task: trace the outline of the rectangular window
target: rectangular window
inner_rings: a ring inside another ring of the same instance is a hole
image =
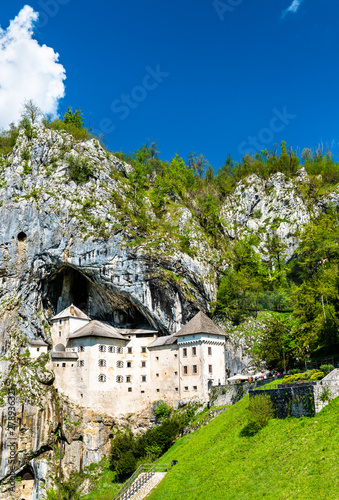
[[[208,347],[208,355],[212,355],[212,347]]]
[[[155,390],[158,392],[160,392],[160,389]]]
[[[193,386],[193,390],[196,391],[197,390],[197,386]]]
[[[114,353],[115,351],[115,346],[109,346],[108,349],[109,354],[110,353]]]
[[[99,352],[106,352],[106,346],[104,345],[99,345]]]
[[[117,367],[119,368],[123,368],[123,361],[117,361],[116,364]]]
[[[183,374],[186,375],[187,375],[188,371],[188,366],[183,366]]]
[[[61,330],[59,333],[59,337],[61,337]]]
[[[123,347],[117,347],[117,353],[119,354],[123,354]]]
[[[38,348],[37,346],[37,352],[41,351],[40,350],[39,346]]]
[[[126,376],[126,382],[131,382],[131,376]]]
[[[183,348],[183,357],[187,357],[187,348]]]
[[[176,354],[175,352],[174,357],[177,358],[177,353]]]
[[[84,352],[85,350],[85,346],[81,345],[79,345],[78,348],[78,352]]]
[[[146,391],[142,390],[141,389],[141,393],[144,393]]]
[[[83,367],[84,365],[84,360],[80,360],[77,362],[77,366],[79,367]]]
[[[144,375],[142,376],[141,377],[142,382],[146,382],[146,376]]]
[[[193,374],[197,374],[198,373],[197,366],[198,365],[193,365],[192,370],[193,368]]]
[[[132,387],[128,387],[128,392],[132,392]]]
[[[63,368],[66,367],[66,363],[62,363],[62,366]]]
[[[188,386],[185,386],[184,389],[184,391],[188,391]]]
[[[157,362],[159,359],[159,357],[157,355],[156,358]]]
[[[146,347],[142,347],[141,350],[142,353],[146,353]]]
[[[127,361],[126,366],[129,368],[133,367],[132,366],[132,362],[131,361]]]
[[[128,347],[128,353],[131,354],[132,352],[132,347]]]
[[[106,360],[104,359],[99,359],[98,362],[98,366],[103,367],[107,366],[106,365]]]
[[[142,367],[146,367],[146,361],[142,361],[141,365]]]
[[[179,373],[176,371],[173,373],[176,375]]]
[[[208,365],[209,367],[209,373],[212,374],[212,365]]]
[[[196,347],[192,347],[192,356],[196,356]]]
[[[159,373],[156,373],[156,376],[159,377]]]
[[[119,376],[121,375],[117,376],[116,377],[116,382],[118,383],[122,383],[123,381],[123,376]]]

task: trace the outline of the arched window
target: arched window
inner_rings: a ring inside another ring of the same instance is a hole
[[[100,374],[98,378],[99,382],[106,382],[106,375],[104,374]]]
[[[104,359],[99,359],[98,362],[98,366],[102,367],[106,367],[106,360]]]
[[[118,383],[122,383],[123,381],[123,376],[117,376],[116,379],[117,384]]]
[[[99,345],[99,352],[106,352],[106,346],[104,345]]]
[[[118,368],[123,368],[124,364],[123,361],[118,361],[117,360],[116,365]]]

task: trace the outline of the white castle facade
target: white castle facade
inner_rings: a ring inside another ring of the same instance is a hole
[[[51,360],[55,374],[55,385],[58,391],[79,405],[117,417],[144,411],[155,401],[162,400],[172,405],[193,399],[208,400],[212,385],[225,384],[225,333],[201,311],[179,331],[173,335],[159,336],[157,331],[149,327],[129,328],[117,328],[90,318],[75,306],[72,305],[52,318],[52,343]]]

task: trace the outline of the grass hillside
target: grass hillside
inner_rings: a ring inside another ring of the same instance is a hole
[[[314,418],[298,418],[291,417],[285,420],[272,419],[266,427],[253,436],[247,436],[242,432],[247,423],[246,414],[248,396],[203,428],[178,440],[159,462],[171,464],[171,460],[177,460],[178,464],[172,468],[156,490],[149,496],[147,500],[193,500],[197,499],[202,500],[255,500],[259,499],[274,500],[296,499],[301,500],[339,500],[339,464],[338,457],[339,435],[339,398],[333,401]]]

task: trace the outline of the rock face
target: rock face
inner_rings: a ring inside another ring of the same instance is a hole
[[[305,169],[300,169],[296,178],[288,180],[283,173],[275,173],[266,181],[255,175],[251,175],[238,184],[234,192],[223,205],[222,212],[222,217],[225,230],[231,237],[235,237],[237,232],[248,233],[253,232],[261,235],[262,242],[260,247],[264,255],[266,239],[275,234],[286,244],[286,259],[289,260],[298,246],[298,240],[295,233],[310,221],[310,216],[320,212],[327,201],[336,202],[337,197],[332,195],[329,200],[324,200],[323,203],[310,203],[307,194],[308,178]]]
[[[35,476],[34,499],[41,498],[41,488],[48,487],[58,454],[58,435],[60,431],[67,441],[63,466],[65,471],[79,470],[93,462],[98,462],[109,450],[109,437],[113,423],[112,419],[81,408],[77,408],[57,398],[53,384],[53,373],[46,371],[44,366],[33,365],[25,356],[28,338],[42,338],[50,345],[49,318],[72,302],[95,318],[119,325],[148,323],[164,334],[175,332],[200,309],[207,311],[216,294],[216,271],[202,256],[192,257],[175,248],[170,248],[165,240],[149,247],[134,243],[137,231],[115,203],[116,193],[123,199],[125,178],[131,167],[106,152],[96,141],[75,142],[69,135],[34,126],[32,139],[22,130],[12,154],[4,163],[0,193],[0,291],[1,303],[0,320],[1,386],[3,401],[0,411],[2,420],[0,443],[2,447],[1,478],[9,479],[7,420],[9,412],[5,387],[9,382],[17,388],[16,413],[17,421],[15,475],[28,463]],[[199,228],[189,211],[181,206],[177,213],[179,230],[184,231],[187,226],[196,233],[197,247],[209,254],[213,252],[199,235]],[[93,167],[93,175],[85,182],[70,181],[70,164],[83,161]],[[8,488],[4,483],[2,499],[9,498]]]

